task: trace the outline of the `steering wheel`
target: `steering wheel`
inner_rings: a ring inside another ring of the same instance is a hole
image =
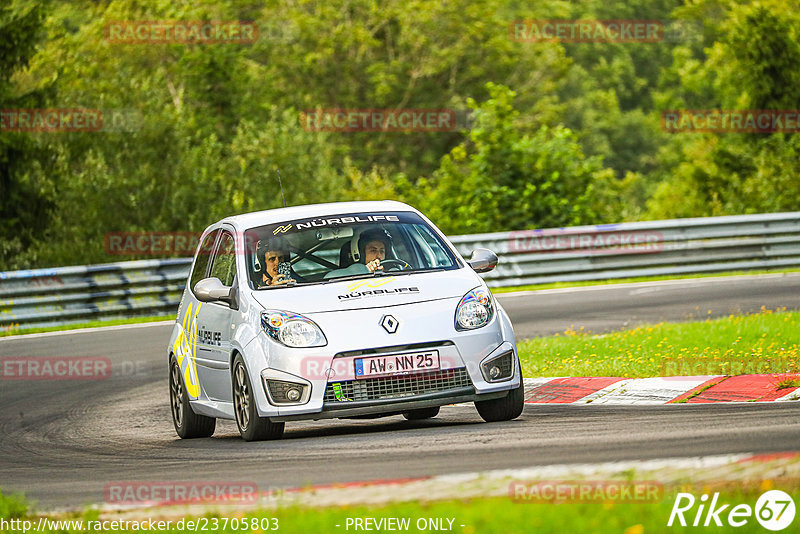
[[[411,269],[411,266],[406,261],[398,259],[386,259],[382,260],[380,265],[384,267],[384,270],[389,270],[393,268],[400,270]]]

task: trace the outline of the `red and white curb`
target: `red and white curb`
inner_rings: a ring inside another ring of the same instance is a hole
[[[800,400],[800,387],[778,387],[789,380],[800,380],[800,374],[765,375],[709,376],[687,376],[626,379],[617,377],[591,377],[525,378],[525,402],[532,404],[548,403],[589,405],[602,404],[618,405],[622,404],[645,405],[676,403],[757,402]]]

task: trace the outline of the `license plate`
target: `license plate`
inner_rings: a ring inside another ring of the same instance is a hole
[[[436,370],[440,369],[440,363],[438,351],[433,350],[429,351],[383,356],[375,356],[355,359],[355,378],[366,378],[370,377],[392,375],[431,370]]]

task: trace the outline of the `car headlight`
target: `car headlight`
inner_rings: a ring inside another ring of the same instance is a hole
[[[457,330],[469,330],[482,327],[489,323],[493,317],[494,313],[494,308],[491,296],[489,292],[482,288],[477,288],[466,294],[461,300],[456,309],[455,321]]]
[[[298,314],[277,310],[266,310],[261,313],[261,326],[266,333],[281,344],[291,347],[317,347],[326,345],[327,341],[320,328],[311,320]]]

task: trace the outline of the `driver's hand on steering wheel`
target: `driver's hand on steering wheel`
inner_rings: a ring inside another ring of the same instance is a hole
[[[368,268],[370,272],[374,272],[377,270],[383,270],[383,266],[380,265],[380,260],[381,259],[377,258],[367,263],[366,264],[367,269]]]

